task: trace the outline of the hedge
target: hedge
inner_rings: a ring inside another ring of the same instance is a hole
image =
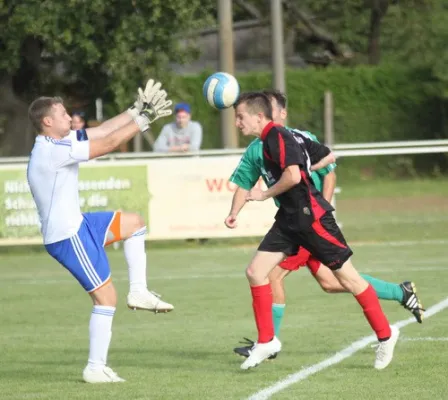
[[[289,118],[288,122],[290,126],[308,130],[323,138],[323,97],[326,90],[332,91],[334,100],[334,119],[335,139],[337,143],[432,139],[448,137],[445,127],[446,104],[432,95],[435,83],[429,69],[422,68],[416,69],[386,65],[377,67],[361,66],[352,68],[344,67],[335,67],[323,69],[290,69],[286,71]],[[203,149],[221,148],[219,112],[209,107],[202,95],[202,85],[212,71],[206,71],[198,75],[176,76],[168,86],[175,101],[183,101],[191,103],[193,118],[202,124],[204,130]],[[271,72],[254,72],[237,75],[242,91],[255,90],[271,87],[272,77]],[[244,147],[250,139],[240,137],[239,146]],[[160,125],[154,127],[154,135],[160,131]],[[399,163],[410,163],[406,160]]]

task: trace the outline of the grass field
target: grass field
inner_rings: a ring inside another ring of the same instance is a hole
[[[291,274],[286,283],[288,304],[280,337],[284,349],[275,362],[267,362],[252,371],[240,371],[241,360],[231,352],[244,335],[255,339],[255,330],[244,268],[253,251],[253,246],[208,244],[200,247],[158,248],[149,249],[149,285],[177,307],[172,313],[164,315],[130,311],[126,309],[127,271],[121,251],[109,251],[111,264],[120,299],[115,319],[109,363],[127,382],[123,384],[96,386],[82,383],[81,376],[87,357],[90,302],[68,273],[43,253],[0,254],[0,298],[3,309],[0,326],[0,346],[2,350],[0,369],[0,399],[117,399],[121,400],[222,399],[245,399],[297,372],[327,359],[356,341],[371,334],[358,305],[350,295],[329,295],[321,291],[306,270]],[[386,190],[345,188],[338,204],[338,216],[354,246],[354,263],[360,271],[390,281],[415,280],[425,307],[429,307],[447,298],[448,270],[446,263],[446,234],[447,206],[441,182],[421,184],[426,186],[423,191],[399,188],[402,197],[385,196]],[[447,399],[448,311],[443,310],[420,324],[413,323],[403,328],[393,362],[385,371],[373,370],[374,350],[367,346],[348,358],[278,392],[274,399],[410,399]],[[391,323],[407,319],[412,315],[395,302],[382,302]]]

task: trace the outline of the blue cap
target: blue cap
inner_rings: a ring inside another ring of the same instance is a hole
[[[191,109],[189,104],[185,103],[177,103],[174,109],[175,113],[178,113],[180,111],[184,111],[190,114],[191,113]]]

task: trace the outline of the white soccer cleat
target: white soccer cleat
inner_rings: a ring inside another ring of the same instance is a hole
[[[141,292],[139,291],[129,292],[127,299],[127,304],[130,309],[137,310],[145,310],[152,311],[156,313],[166,313],[171,311],[175,308],[170,304],[161,300],[161,296],[154,292],[146,290]]]
[[[88,365],[83,372],[83,380],[87,383],[112,383],[125,382],[125,380],[121,378],[109,367],[105,366],[100,369],[91,369]]]
[[[387,341],[379,342],[377,346],[375,363],[373,368],[380,370],[385,368],[389,365],[392,360],[395,346],[398,340],[400,332],[398,328],[394,326],[391,326],[391,337]]]
[[[241,369],[246,370],[258,366],[262,362],[267,359],[271,356],[280,352],[281,350],[281,343],[277,337],[274,337],[270,342],[266,343],[255,343],[252,349],[251,349],[249,357],[245,360],[241,366]]]

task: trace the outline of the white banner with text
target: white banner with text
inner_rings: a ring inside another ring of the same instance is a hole
[[[219,157],[162,159],[148,161],[149,217],[149,237],[156,239],[203,238],[253,236],[263,236],[269,229],[273,222],[276,209],[273,200],[246,203],[238,219],[238,227],[232,230],[225,227],[224,220],[230,211],[233,194],[237,186],[227,180],[240,160],[240,156],[217,156]]]
[[[232,230],[225,227],[224,219],[228,215],[236,186],[227,180],[240,160],[240,155],[224,155],[213,157],[164,158],[135,161],[95,161],[81,165],[79,183],[81,207],[83,211],[120,210],[140,213],[148,223],[148,240],[173,239],[260,236],[264,235],[273,223],[276,208],[272,200],[247,203],[239,215],[237,228]],[[2,199],[0,209],[0,245],[42,243],[39,231],[39,220],[26,178],[26,165],[4,165],[0,167],[0,195]]]

